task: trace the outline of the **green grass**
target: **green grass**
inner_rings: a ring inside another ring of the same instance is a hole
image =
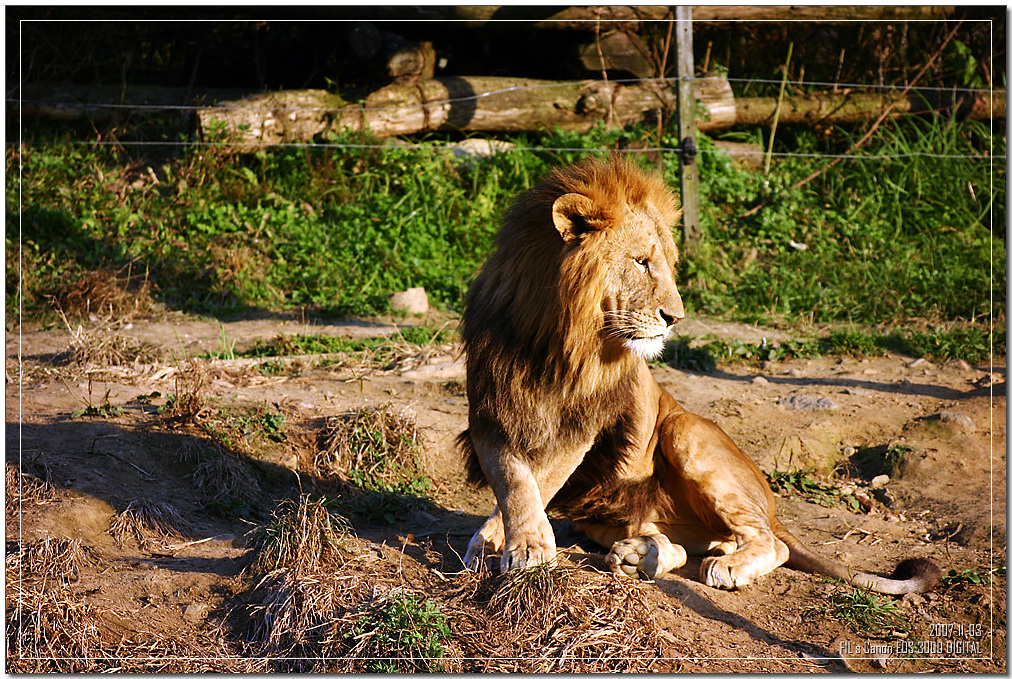
[[[437,603],[430,600],[423,601],[420,596],[403,592],[395,592],[368,606],[349,638],[369,637],[368,653],[375,658],[368,667],[368,671],[379,673],[408,672],[414,671],[439,672],[445,669],[439,661],[445,654],[444,643],[452,637],[448,621]]]
[[[171,309],[221,316],[254,309],[305,310],[324,315],[386,312],[390,292],[423,285],[435,306],[456,312],[471,278],[489,252],[500,216],[512,197],[527,188],[553,166],[586,157],[586,152],[541,150],[504,153],[461,169],[433,138],[432,149],[327,147],[278,148],[229,157],[203,147],[147,158],[109,148],[69,143],[77,132],[41,127],[28,130],[25,146],[8,147],[7,172],[7,304],[43,321],[52,315],[52,299],[72,298],[93,271],[106,272],[125,289],[144,292]],[[935,356],[964,357],[967,343],[979,357],[991,339],[1002,353],[1005,333],[981,330],[989,320],[1003,330],[1005,319],[1005,167],[996,161],[992,187],[990,162],[981,154],[1005,154],[1004,136],[977,122],[911,117],[885,124],[858,154],[798,190],[790,186],[830,162],[825,156],[845,152],[862,131],[834,129],[827,135],[796,128],[778,133],[775,151],[824,156],[775,159],[769,176],[738,170],[700,135],[702,247],[683,258],[678,276],[689,313],[776,324],[854,324],[898,330],[912,349]],[[518,145],[592,150],[595,154],[639,139],[656,144],[655,130],[597,131],[588,134],[558,133],[512,137]],[[677,164],[674,153],[665,155],[666,178],[677,187]],[[725,139],[757,140],[758,131],[721,133]],[[867,353],[876,348],[852,338],[840,346]],[[235,347],[223,336],[220,354],[230,355]],[[337,142],[376,141],[347,135]],[[971,158],[925,158],[918,153]],[[664,146],[674,147],[676,139],[662,137]],[[27,272],[19,292],[18,271]]]
[[[1005,327],[996,328],[990,333],[979,325],[961,323],[926,331],[899,329],[886,332],[872,332],[850,329],[833,330],[821,338],[797,337],[775,342],[762,341],[757,343],[734,339],[701,339],[677,338],[668,343],[659,360],[676,368],[707,372],[715,369],[718,364],[739,364],[758,365],[762,363],[830,355],[860,358],[885,355],[891,351],[914,357],[924,357],[937,363],[960,359],[973,363],[986,363],[992,344],[996,354],[1005,355]]]
[[[865,589],[859,588],[848,588],[847,590],[833,594],[830,598],[830,604],[825,613],[830,617],[847,623],[856,631],[868,634],[877,634],[894,630],[904,630],[910,627],[896,602],[876,595]]]

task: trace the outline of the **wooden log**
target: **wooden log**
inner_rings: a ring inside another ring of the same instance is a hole
[[[807,124],[824,123],[843,124],[871,120],[879,115],[893,102],[896,95],[892,93],[816,93],[785,97],[779,115],[779,124]],[[909,94],[896,102],[891,114],[892,118],[935,111],[962,118],[976,119],[1005,118],[1005,90],[995,90],[992,97],[987,92],[972,93],[968,92],[956,93],[930,91]],[[763,125],[772,123],[778,100],[774,97],[741,97],[736,100],[736,123],[740,125]]]
[[[672,18],[671,8],[666,6],[577,6],[560,9],[550,7],[516,6],[459,6],[452,9],[447,18],[463,19],[468,27],[483,27],[493,23],[510,21],[523,22],[524,26],[539,29],[594,31],[599,21],[602,27],[615,28],[619,26],[635,30],[650,22]],[[800,20],[832,23],[856,20],[939,20],[953,15],[955,6],[880,6],[876,5],[854,6],[734,6],[692,6],[694,21],[769,21]]]
[[[675,83],[650,82],[633,85],[595,81],[558,82],[520,78],[486,77],[441,77],[409,85],[389,85],[369,95],[362,106],[346,106],[337,96],[318,90],[288,91],[257,95],[197,111],[202,130],[230,142],[265,144],[308,140],[326,131],[368,131],[381,137],[437,131],[510,132],[558,129],[587,132],[599,121],[619,128],[647,120],[661,110],[676,110]],[[707,78],[696,81],[696,97],[706,110],[696,124],[701,131],[731,126],[736,119],[734,98],[726,78]]]

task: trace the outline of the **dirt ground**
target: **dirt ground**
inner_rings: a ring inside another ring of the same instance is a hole
[[[888,574],[896,562],[911,556],[929,557],[949,576],[928,594],[894,598],[907,627],[872,633],[826,613],[843,584],[782,568],[742,591],[717,591],[699,583],[699,559],[651,584],[621,584],[641,590],[666,643],[649,669],[662,672],[1006,672],[1006,404],[1004,356],[997,365],[934,364],[893,355],[863,359],[832,357],[750,366],[723,366],[706,374],[655,366],[655,377],[688,409],[715,420],[766,472],[819,469],[818,481],[864,498],[861,511],[785,491],[777,508],[787,528],[822,553],[859,569]],[[25,482],[40,479],[52,492],[7,507],[7,556],[46,536],[78,540],[95,555],[69,587],[77,601],[102,616],[102,638],[145,634],[174,643],[180,654],[242,655],[214,612],[228,610],[243,595],[244,536],[257,520],[211,512],[194,487],[193,465],[185,453],[208,434],[176,426],[157,413],[151,393],[172,394],[189,356],[221,349],[223,335],[238,348],[285,333],[322,333],[359,337],[392,332],[385,323],[307,324],[278,317],[224,323],[170,315],[109,330],[159,347],[160,360],[93,370],[58,367],[71,338],[66,328],[15,328],[6,335],[6,448],[8,500]],[[204,393],[211,404],[277,403],[287,415],[289,440],[311,440],[328,418],[363,406],[406,406],[414,413],[425,443],[421,464],[433,482],[431,504],[389,523],[362,521],[353,527],[362,544],[426,582],[453,581],[468,540],[491,507],[491,494],[466,488],[453,440],[467,422],[463,366],[450,346],[396,366],[323,365],[309,356],[289,361],[286,370],[274,376],[252,369],[259,359],[206,360]],[[172,506],[185,527],[176,535],[139,542],[113,538],[109,522],[137,498]],[[275,469],[274,485],[296,492],[321,487],[296,446],[266,450],[261,462]],[[880,454],[891,445],[905,451],[903,471],[874,484],[866,467],[830,474],[849,453]],[[555,521],[563,557],[604,583],[603,552]],[[683,322],[681,336],[777,340],[775,333],[748,326],[703,319]],[[73,416],[81,407],[107,405],[106,416]],[[123,644],[122,657],[152,653],[141,644]],[[794,410],[805,401],[830,407]],[[517,660],[517,671],[537,667]]]

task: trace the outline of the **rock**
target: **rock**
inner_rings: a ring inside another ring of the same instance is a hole
[[[191,603],[184,608],[183,617],[191,622],[195,622],[202,619],[208,607],[206,603]]]
[[[752,384],[761,386],[765,386],[770,384],[768,380],[764,376],[758,375],[751,380]]]
[[[947,366],[959,369],[965,371],[971,370],[971,366],[965,360],[961,359],[953,359],[946,364]]]
[[[924,597],[917,593],[910,592],[902,596],[901,600],[902,604],[911,607],[925,604],[927,600]]]
[[[837,406],[832,400],[826,397],[820,397],[808,394],[797,394],[792,396],[782,397],[779,401],[779,405],[791,410],[806,412],[821,410],[835,409]]]
[[[976,429],[975,424],[971,418],[965,414],[948,411],[941,411],[938,418],[943,422],[959,428],[968,433],[973,433]]]
[[[425,289],[421,287],[416,287],[392,294],[390,298],[390,305],[392,310],[409,314],[425,314],[429,309],[429,305]]]
[[[784,472],[790,472],[813,469],[816,473],[825,474],[831,473],[843,458],[841,452],[843,441],[843,435],[838,426],[830,421],[815,423],[795,434],[788,435],[774,442],[770,451],[770,457],[766,463],[771,468]]]
[[[934,366],[931,363],[922,357],[914,360],[906,364],[905,367],[909,369],[926,368],[930,368]]]
[[[871,482],[871,489],[876,490],[882,488],[890,482],[890,477],[884,473],[873,478]]]

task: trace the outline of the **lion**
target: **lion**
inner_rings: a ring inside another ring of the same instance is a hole
[[[551,172],[541,183],[519,196],[505,214],[493,251],[467,292],[461,324],[469,405],[468,428],[457,437],[472,485],[492,487],[496,500],[495,509],[470,541],[463,560],[467,567],[480,568],[487,557],[501,552],[501,571],[552,562],[557,544],[545,510],[572,520],[575,528],[609,550],[605,563],[616,574],[652,579],[686,564],[688,555],[704,555],[700,577],[709,587],[741,589],[783,564],[889,594],[926,591],[938,581],[940,569],[927,559],[910,559],[900,564],[891,578],[855,571],[814,554],[776,519],[774,493],[758,467],[715,423],[685,410],[651,375],[646,360],[659,355],[672,328],[686,314],[673,275],[680,256],[670,231],[681,215],[677,200],[661,180],[614,156],[607,161],[591,160]]]

